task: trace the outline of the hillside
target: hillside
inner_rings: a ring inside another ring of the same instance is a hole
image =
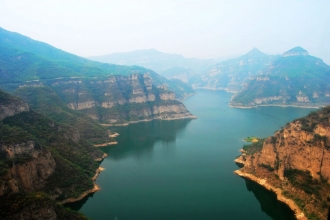
[[[129,75],[139,73],[143,74],[147,73],[153,76],[158,75],[154,81],[156,86],[166,85],[171,90],[175,92],[178,98],[183,98],[188,94],[190,94],[194,91],[188,85],[182,86],[182,83],[178,83],[160,76],[153,71],[139,66],[126,66],[103,63],[90,60],[68,53],[43,42],[36,41],[28,37],[0,28],[0,87],[8,91],[11,91],[18,87],[19,83],[34,80],[42,80],[67,77],[82,77],[86,78],[95,77],[107,77],[115,75]]]
[[[30,108],[37,112],[42,114],[52,119],[58,123],[63,124],[69,125],[76,128],[82,138],[86,140],[92,144],[99,144],[107,142],[111,142],[115,141],[111,138],[109,136],[110,131],[105,128],[95,121],[81,112],[70,109],[51,88],[47,87],[29,87],[25,86],[15,90],[14,94],[20,97],[29,104]]]
[[[0,182],[1,186],[0,191],[0,219],[20,219],[19,216],[25,216],[24,219],[29,219],[38,218],[42,216],[51,219],[61,219],[65,218],[76,219],[86,219],[78,213],[66,211],[62,206],[55,204],[69,198],[76,198],[86,191],[95,190],[95,185],[92,179],[98,168],[98,161],[102,159],[105,155],[82,138],[74,127],[62,124],[61,125],[46,117],[29,109],[26,103],[0,90],[0,97],[6,97],[0,99],[1,113],[2,119],[0,122]],[[69,180],[66,176],[70,176]]]
[[[252,180],[277,194],[277,199],[286,203],[295,211],[297,219],[327,219],[330,203],[330,109],[330,105],[312,113],[307,116],[288,123],[280,130],[276,132],[273,136],[263,139],[259,139],[259,141],[243,147],[242,154],[235,161],[244,167],[235,172],[239,175]]]
[[[218,63],[209,69],[192,83],[194,88],[215,89],[228,90],[226,91],[236,92],[241,90],[243,86],[246,79],[252,76],[260,74],[262,70],[269,66],[272,61],[276,60],[279,56],[268,55],[264,54],[256,48],[254,48],[246,54],[237,58],[228,60]]]
[[[18,88],[17,95],[24,96],[24,92],[18,92],[29,87],[29,91],[37,91],[36,87],[46,87],[55,92],[55,95],[68,107],[74,110],[83,110],[92,118],[106,124],[117,123],[123,123],[147,119],[148,120],[157,118],[176,119],[183,117],[192,117],[181,102],[175,100],[182,99],[192,94],[193,92],[192,88],[178,80],[168,80],[151,70],[136,66],[123,66],[107,64],[88,60],[68,53],[41,42],[35,41],[19,34],[0,29],[0,88],[12,92]],[[39,111],[45,113],[50,110],[57,111],[55,105],[53,109],[44,104],[39,106]],[[51,97],[43,97],[43,100],[51,99]],[[53,93],[45,93],[47,94],[53,97]],[[28,103],[32,99],[26,99]],[[40,109],[42,105],[46,109]],[[167,95],[172,98],[166,98]]]
[[[286,52],[279,58],[271,63],[268,68],[264,69],[261,75],[250,77],[244,89],[239,93],[233,97],[231,105],[235,107],[251,107],[261,105],[280,105],[309,106],[317,107],[320,106],[324,106],[330,103],[330,67],[320,59],[309,55],[307,51],[300,47],[296,47]]]

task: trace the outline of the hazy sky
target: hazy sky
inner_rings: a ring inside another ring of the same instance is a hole
[[[301,46],[310,52],[310,54],[321,58],[330,65],[330,0],[324,0],[165,0],[24,0],[0,0],[0,26],[5,29],[23,34],[37,40],[45,42],[66,51],[82,56],[102,55],[111,53],[153,48],[163,52],[181,54],[187,57],[208,58],[223,57],[243,54],[255,47],[268,54],[280,54],[295,46]]]

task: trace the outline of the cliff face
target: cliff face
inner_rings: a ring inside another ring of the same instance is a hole
[[[163,85],[155,86],[149,74],[134,74],[127,76],[114,76],[103,79],[91,79],[87,80],[81,79],[72,79],[70,80],[64,79],[52,81],[50,85],[67,105],[70,109],[82,111],[94,119],[102,123],[108,124],[155,119],[175,119],[183,117],[193,117],[181,102],[177,101],[175,94],[167,89],[167,85]]]
[[[6,175],[2,177],[2,184],[0,190],[0,196],[19,191],[30,192],[43,188],[45,184],[46,179],[55,171],[56,164],[55,160],[50,151],[36,147],[35,142],[29,141],[30,142],[17,144],[5,145],[0,146],[0,150],[6,152],[6,156],[11,159],[22,156],[29,157],[26,162],[21,162],[15,163],[15,160],[12,160],[12,166],[9,171]]]
[[[282,190],[282,194],[290,198],[303,210],[308,217],[315,215],[322,219],[326,219],[328,212],[329,203],[330,175],[330,106],[310,114],[306,118],[299,119],[287,124],[284,128],[274,134],[274,136],[259,141],[260,143],[244,147],[243,154],[235,161],[244,165],[240,172],[251,174]]]
[[[27,104],[21,100],[10,96],[0,90],[0,120],[4,119],[4,118],[18,114],[25,111],[29,111],[29,108]]]
[[[77,129],[66,125],[60,125],[48,118],[33,111],[28,111],[27,104],[8,94],[0,91],[0,106],[10,106],[13,110],[0,121],[0,219],[85,219],[80,214],[68,212],[56,204],[55,200],[60,201],[70,198],[77,198],[86,191],[94,189],[94,179],[92,179],[98,166],[97,160],[103,157],[103,153],[80,137]],[[23,111],[19,113],[20,106],[24,106]],[[12,112],[18,112],[12,116]],[[14,109],[15,105],[18,110]],[[66,176],[70,176],[69,180]]]

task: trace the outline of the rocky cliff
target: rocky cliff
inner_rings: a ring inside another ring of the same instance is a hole
[[[32,94],[31,88],[41,88],[46,86],[51,88],[66,105],[73,110],[83,112],[93,119],[104,124],[120,124],[144,120],[159,119],[169,119],[190,118],[194,117],[179,100],[177,102],[175,93],[169,90],[166,84],[155,85],[149,73],[142,74],[137,73],[127,76],[112,76],[104,78],[94,78],[90,79],[80,78],[66,78],[50,80],[46,82],[30,82],[26,83],[15,92],[17,94],[32,104],[39,101],[33,101],[26,96],[28,89]],[[47,107],[46,105],[39,106],[41,110]]]
[[[236,173],[242,176],[253,180],[276,192],[280,200],[285,202],[296,211],[297,217],[303,219],[306,217],[309,219],[327,219],[328,211],[330,204],[330,105],[316,112],[311,113],[306,117],[294,121],[289,123],[283,128],[270,137],[265,139],[259,139],[259,142],[244,146],[241,156],[236,159],[236,162],[245,166]]]
[[[14,192],[22,191],[27,192],[32,192],[43,188],[46,180],[55,170],[56,165],[55,160],[51,152],[36,146],[35,142],[31,141],[26,142],[28,143],[23,143],[3,145],[0,146],[0,150],[7,153],[7,159],[12,159],[12,166],[7,174],[2,177],[2,183],[0,191],[0,196],[2,196]],[[22,157],[29,157],[24,163],[15,162],[14,158],[19,158]]]
[[[7,117],[12,116],[16,114],[20,113],[24,111],[29,111],[29,108],[27,104],[21,100],[14,97],[10,96],[6,93],[0,90],[0,120],[1,120]]]
[[[65,125],[60,125],[53,121],[33,111],[27,111],[28,107],[26,103],[1,91],[1,97],[7,97],[0,100],[0,105],[6,109],[10,106],[12,111],[0,120],[0,219],[86,219],[77,213],[65,211],[63,207],[57,206],[55,200],[60,201],[70,198],[77,198],[86,191],[93,189],[94,185],[93,177],[98,167],[98,163],[96,161],[103,157],[103,153],[82,139],[75,128]],[[14,109],[15,105],[18,109],[24,106],[24,111],[20,112]],[[12,116],[12,112],[17,113]],[[69,174],[70,178],[66,178]]]

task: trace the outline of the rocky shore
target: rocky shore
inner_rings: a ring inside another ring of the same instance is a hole
[[[94,182],[94,186],[93,188],[82,193],[79,197],[75,198],[68,198],[60,202],[60,204],[64,204],[69,203],[76,202],[91,194],[96,192],[100,190],[100,188],[95,182],[100,173],[100,172],[104,170],[104,168],[100,167],[96,170],[96,171],[95,175],[92,178],[92,179]]]
[[[274,192],[277,196],[277,200],[278,200],[288,205],[293,212],[294,212],[297,219],[300,220],[308,220],[304,213],[295,203],[295,202],[290,199],[285,197],[282,193],[282,190],[273,186],[267,182],[267,179],[262,179],[255,176],[251,174],[242,172],[243,171],[238,170],[234,171],[234,173],[241,177],[254,181],[265,188],[270,191]],[[245,164],[243,163],[245,162],[238,158],[238,159],[235,160],[236,163]]]
[[[127,125],[141,122],[147,122],[155,120],[172,120],[189,119],[195,119],[198,117],[193,115],[187,115],[189,116],[177,117],[166,118],[162,117],[155,117],[155,118],[139,120],[135,121],[131,121],[123,123],[104,124],[100,124],[103,126],[129,126]]]

